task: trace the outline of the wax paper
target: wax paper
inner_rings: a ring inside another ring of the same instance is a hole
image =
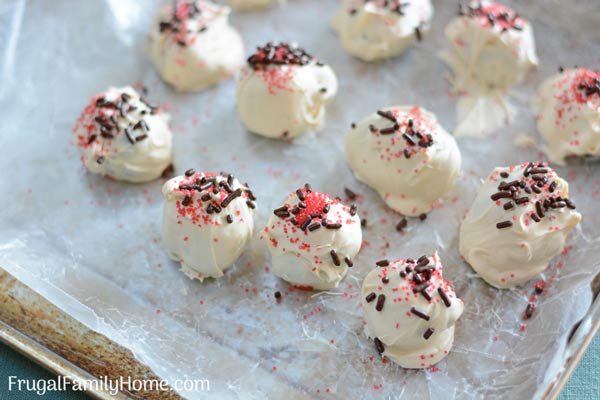
[[[198,94],[177,94],[160,80],[143,51],[144,37],[161,2],[129,0],[49,1],[6,0],[0,3],[0,265],[84,324],[132,350],[136,357],[164,379],[210,379],[210,392],[179,391],[188,398],[384,398],[429,399],[464,398],[530,398],[547,386],[564,364],[566,340],[572,326],[586,314],[592,301],[591,281],[600,268],[600,225],[597,214],[600,191],[600,166],[589,164],[556,169],[571,184],[572,196],[584,220],[571,234],[567,249],[535,280],[516,290],[499,291],[486,285],[458,255],[458,227],[481,182],[494,167],[545,158],[535,145],[517,146],[514,140],[526,134],[539,144],[530,102],[537,85],[561,66],[600,67],[600,4],[596,1],[508,1],[533,24],[541,66],[524,84],[512,90],[508,99],[518,112],[513,124],[484,139],[459,139],[464,175],[426,220],[411,219],[404,233],[394,230],[401,217],[391,212],[371,189],[355,181],[344,159],[344,138],[351,124],[384,105],[418,104],[434,112],[450,132],[455,126],[455,103],[447,78],[450,73],[438,55],[447,47],[442,30],[458,10],[456,1],[434,1],[436,12],[429,36],[398,58],[381,64],[366,64],[346,55],[329,24],[339,2],[331,0],[290,0],[287,5],[248,14],[232,13],[231,22],[242,34],[248,51],[270,40],[294,41],[335,68],[340,84],[338,97],[328,108],[324,130],[293,143],[265,139],[246,132],[236,115],[234,80]],[[356,191],[360,215],[367,219],[362,250],[340,288],[319,295],[292,289],[272,274],[265,244],[256,237],[233,268],[220,280],[190,281],[167,256],[160,238],[162,180],[134,186],[87,173],[70,141],[73,124],[91,96],[109,87],[138,83],[148,86],[150,100],[171,112],[174,137],[174,164],[178,174],[191,167],[207,171],[229,171],[250,184],[258,198],[257,233],[286,195],[308,181],[314,189],[345,197],[344,186]],[[427,370],[405,370],[378,357],[372,342],[365,337],[359,293],[362,280],[377,259],[415,257],[438,250],[444,263],[444,273],[466,305],[457,326],[454,349],[444,361]],[[529,300],[537,305],[531,320],[523,320],[523,313]],[[534,282],[544,280],[545,292],[533,299]],[[275,290],[284,294],[279,305],[274,298]]]

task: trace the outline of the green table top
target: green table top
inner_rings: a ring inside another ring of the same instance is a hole
[[[597,335],[561,395],[559,400],[567,400],[600,399],[600,335]],[[3,381],[0,385],[0,399],[29,399],[34,397],[34,393],[9,391],[9,377],[14,376],[18,379],[54,379],[56,376],[5,345],[0,344],[0,375]],[[64,400],[81,399],[89,398],[80,392],[66,391],[68,392],[48,392],[41,398],[48,399]]]

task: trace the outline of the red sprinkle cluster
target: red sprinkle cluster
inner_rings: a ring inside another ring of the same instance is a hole
[[[498,26],[502,28],[502,32],[506,32],[510,29],[521,31],[523,28],[525,21],[512,9],[504,5],[497,3],[489,3],[484,6],[480,1],[475,4],[471,3],[467,5],[459,4],[459,15],[471,18],[478,18],[483,26],[493,27]]]
[[[523,164],[519,167],[524,168],[520,179],[509,182],[502,180],[498,186],[498,192],[491,195],[491,200],[508,211],[516,207],[528,205],[534,201],[535,210],[529,213],[530,218],[537,223],[549,213],[555,209],[560,209],[566,207],[572,209],[576,208],[574,203],[568,197],[562,197],[562,193],[556,191],[557,183],[553,178],[555,177],[554,171],[548,167],[546,163],[539,162],[535,163],[531,162]],[[510,227],[514,224],[510,219],[496,223],[496,228],[501,229]],[[509,178],[509,172],[504,171],[499,173],[499,178]],[[516,167],[513,166],[508,170],[512,173]],[[496,180],[497,176],[491,176],[490,179]]]
[[[332,200],[328,195],[312,190],[310,184],[305,184],[305,186],[296,190],[295,194],[299,202],[296,205],[286,204],[274,210],[274,215],[280,218],[288,221],[293,225],[299,227],[301,230],[311,232],[322,227],[329,229],[341,229],[343,221],[332,221],[328,219],[328,214],[332,205],[338,204],[342,201],[338,198]],[[348,212],[352,216],[356,215],[357,211],[356,205],[351,205]]]
[[[588,101],[590,97],[595,96],[600,96],[600,71],[596,72],[591,70],[582,69],[577,71],[574,81],[574,87],[572,88],[575,94],[575,97],[578,103],[584,103]]]
[[[193,224],[200,227],[204,225],[213,225],[217,224],[213,219],[211,214],[218,214],[222,212],[226,212],[231,202],[239,197],[246,199],[246,205],[253,210],[256,207],[254,203],[256,199],[246,183],[243,188],[233,189],[234,176],[223,172],[218,175],[213,173],[198,173],[191,169],[185,172],[185,178],[175,190],[183,194],[184,198],[180,201],[176,202],[178,213],[181,217],[190,217]],[[238,215],[234,215],[227,213],[226,218],[227,223],[233,223],[235,219]]]
[[[168,20],[161,20],[159,23],[159,29],[161,33],[167,33],[173,36],[173,41],[183,47],[188,45],[186,38],[189,32],[188,21],[191,18],[195,18],[201,16],[201,10],[196,1],[194,0],[181,0],[175,2],[175,6],[173,11]],[[200,23],[197,33],[201,33],[207,31],[207,25],[203,23]]]
[[[292,65],[303,66],[308,64],[314,60],[314,58],[304,50],[298,47],[293,46],[283,42],[276,44],[269,42],[264,46],[258,47],[256,52],[253,55],[249,57],[247,61],[254,70],[264,69],[271,65]],[[317,61],[316,65],[324,65]]]

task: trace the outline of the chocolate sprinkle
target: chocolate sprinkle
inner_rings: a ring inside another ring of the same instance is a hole
[[[512,221],[506,220],[507,221],[503,221],[496,224],[496,227],[499,229],[507,228],[512,226],[513,225]]]
[[[227,196],[221,203],[221,207],[224,208],[225,208],[236,198],[242,195],[242,190],[239,188],[238,188]]]
[[[521,204],[528,203],[529,201],[529,197],[520,197],[522,198],[517,198],[514,200],[516,204]]]
[[[430,316],[425,312],[418,309],[413,306],[410,311],[413,314],[423,319],[428,321],[430,320]]]
[[[334,265],[338,266],[342,265],[341,264],[339,257],[337,253],[333,248],[330,252],[331,257],[334,264]]]
[[[349,257],[346,257],[345,256],[344,261],[348,267],[352,267],[354,265],[352,261]]]
[[[413,287],[413,293],[418,293],[423,291],[429,287],[430,286],[430,282],[424,282],[420,284]]]
[[[380,294],[377,299],[376,305],[375,309],[379,312],[383,309],[386,298],[384,294]]]
[[[357,195],[357,194],[350,189],[346,187],[345,186],[344,190],[347,197],[351,200],[352,200],[356,199]]]
[[[544,217],[544,213],[542,205],[540,201],[536,201],[535,205],[537,213],[540,218],[542,218]]]
[[[416,27],[415,30],[415,34],[417,41],[421,41],[422,39],[422,34],[420,28],[421,27]]]
[[[416,262],[417,266],[423,266],[429,264],[429,258],[426,256],[424,255],[418,258]]]
[[[320,228],[321,224],[318,222],[312,222],[306,229],[311,232],[316,230]]]
[[[501,191],[503,192],[498,192],[492,195],[491,194],[491,199],[495,201],[500,199],[503,198],[510,198],[512,197],[512,193],[509,191]]]
[[[389,260],[385,259],[383,259],[376,262],[376,264],[377,266],[382,267],[389,266]]]
[[[423,336],[425,340],[427,340],[432,336],[434,332],[434,328],[428,328],[424,334]]]
[[[365,297],[365,301],[368,303],[372,302],[378,296],[373,292],[372,292]]]
[[[355,216],[357,211],[357,206],[353,204],[350,207],[350,209],[349,213],[351,216]]]
[[[383,135],[387,135],[395,133],[397,129],[395,124],[394,126],[381,129],[379,132]]]
[[[383,354],[384,350],[385,350],[384,347],[383,342],[381,342],[381,340],[376,337],[375,336],[374,341],[376,349],[379,354]]]
[[[529,319],[532,315],[535,310],[535,304],[531,303],[528,303],[524,315],[525,319]]]
[[[440,296],[440,297],[446,306],[447,307],[451,307],[451,301],[447,294],[442,287],[438,287],[437,291]]]
[[[403,218],[396,226],[396,230],[398,231],[402,231],[403,229],[407,227],[408,222],[406,218]]]
[[[388,111],[378,110],[377,113],[379,115],[382,117],[387,119],[394,123],[398,122],[397,121],[396,118],[393,114],[392,112]]]

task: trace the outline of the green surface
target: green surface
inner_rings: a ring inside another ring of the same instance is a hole
[[[54,379],[55,376],[17,352],[0,343],[0,399],[30,399],[36,397],[33,392],[23,392],[9,391],[8,377],[12,375],[22,379]],[[564,400],[575,400],[600,399],[600,335],[598,335],[585,355],[581,363],[577,368],[559,399]],[[77,399],[90,399],[80,392],[66,391],[68,392],[48,392],[42,398],[47,399],[68,400]]]
[[[21,391],[16,391],[14,385],[12,391],[9,390],[9,377],[14,376],[18,379],[24,379],[45,380],[56,379],[56,375],[53,374],[4,344],[0,343],[0,400],[9,399],[32,399],[38,397],[35,392]],[[84,399],[91,399],[82,392],[76,392],[71,390],[60,392],[48,392],[44,395],[39,397],[45,399],[67,400]]]

